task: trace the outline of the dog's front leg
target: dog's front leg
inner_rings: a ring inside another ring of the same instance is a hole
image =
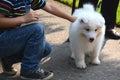
[[[100,50],[96,51],[95,49],[91,54],[91,63],[93,64],[97,64],[97,65],[101,63],[99,58],[100,52]]]
[[[75,61],[76,65],[78,68],[82,68],[83,69],[87,67],[85,61],[85,54],[81,52],[79,53],[75,53]]]

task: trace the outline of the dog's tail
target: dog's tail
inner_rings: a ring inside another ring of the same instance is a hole
[[[83,9],[89,11],[87,10],[91,11],[95,11],[95,9],[93,5],[89,3],[87,3],[83,5]]]

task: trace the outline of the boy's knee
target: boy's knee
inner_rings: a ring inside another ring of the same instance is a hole
[[[36,33],[43,34],[44,34],[44,26],[42,24],[36,23],[34,24],[33,25]]]
[[[44,54],[44,57],[48,56],[52,51],[52,49],[51,45],[47,42],[46,42]]]

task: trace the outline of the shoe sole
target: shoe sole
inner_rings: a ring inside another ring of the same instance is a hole
[[[19,77],[23,80],[51,80],[53,78],[54,74],[52,72],[49,76],[43,79],[36,79],[28,78],[21,76]]]
[[[4,72],[2,73],[8,76],[13,76],[17,74],[17,72],[5,72],[7,71]]]

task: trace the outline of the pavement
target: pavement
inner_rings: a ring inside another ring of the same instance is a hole
[[[40,13],[40,22],[44,24],[45,25],[46,33],[46,39],[52,46],[53,50],[51,54],[47,58],[42,61],[40,67],[44,69],[49,70],[54,72],[54,76],[53,80],[120,80],[120,40],[112,40],[110,39],[106,40],[105,46],[104,47],[102,51],[100,56],[101,62],[101,64],[99,65],[93,65],[89,64],[89,61],[87,61],[87,68],[83,70],[81,69],[76,68],[74,61],[70,57],[71,51],[69,47],[69,43],[64,43],[64,42],[68,37],[68,33],[70,22],[64,19],[57,17],[46,12],[42,10],[37,11]],[[18,63],[13,65],[15,69],[19,70],[18,71],[17,75],[12,77],[6,76],[3,74],[2,73],[2,69],[0,66],[0,80],[20,80],[19,74],[20,68],[20,64],[22,63]],[[48,0],[46,1],[50,2],[57,7],[62,9],[69,14],[71,14],[71,8],[68,6],[53,0]],[[117,31],[120,32],[120,28],[116,28]]]

